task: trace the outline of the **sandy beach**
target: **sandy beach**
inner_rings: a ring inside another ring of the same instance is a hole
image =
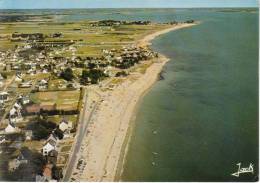
[[[118,85],[112,90],[102,90],[97,87],[93,87],[90,91],[96,94],[99,98],[95,100],[97,106],[89,120],[89,124],[87,129],[88,134],[84,137],[80,152],[78,152],[78,158],[83,160],[87,165],[79,171],[74,167],[72,176],[78,181],[114,181],[118,170],[118,165],[120,161],[122,162],[125,150],[125,145],[124,145],[130,124],[135,115],[135,110],[138,102],[142,97],[152,86],[158,79],[158,75],[162,70],[169,59],[162,55],[159,56],[146,71],[144,74],[137,72],[131,73],[122,83]],[[175,30],[196,25],[194,24],[180,24],[151,34],[146,36],[141,40],[137,42],[137,46],[145,46],[150,45],[150,41],[162,34]]]

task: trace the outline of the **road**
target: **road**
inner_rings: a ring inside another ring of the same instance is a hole
[[[80,148],[83,140],[86,135],[88,125],[93,113],[95,110],[97,106],[97,103],[94,104],[94,107],[92,107],[91,111],[88,111],[88,105],[89,105],[87,101],[88,99],[88,94],[86,90],[86,92],[83,100],[85,101],[83,109],[80,114],[79,125],[77,130],[77,134],[76,136],[74,145],[72,149],[72,153],[69,158],[68,164],[67,164],[65,172],[63,179],[64,182],[68,182],[70,178],[73,171],[73,169],[79,159],[78,154],[80,152]]]

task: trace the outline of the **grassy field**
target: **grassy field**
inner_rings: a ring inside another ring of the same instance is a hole
[[[30,98],[34,103],[50,105],[52,104],[56,104],[56,108],[59,110],[77,110],[80,95],[80,91],[76,90],[74,91],[60,91],[46,92],[42,92],[32,93],[30,96]]]
[[[42,33],[47,36],[46,40],[52,41],[61,40],[77,40],[76,46],[78,44],[80,48],[77,50],[76,54],[82,56],[95,56],[99,55],[102,49],[108,49],[121,47],[123,45],[130,44],[151,32],[153,32],[166,27],[170,25],[158,25],[154,24],[148,25],[124,25],[109,27],[94,27],[90,26],[90,22],[87,21],[68,23],[61,22],[46,22],[42,23],[32,22],[27,22],[5,23],[0,24],[0,37],[3,39],[0,39],[0,50],[6,50],[12,48],[16,45],[21,45],[25,43],[19,42],[11,42],[10,40],[11,34],[15,32],[24,33]],[[61,32],[63,36],[59,38],[52,38],[51,35],[58,32]]]
[[[63,79],[51,79],[48,84],[48,89],[51,90],[57,90],[61,88],[62,87],[67,84],[67,81]]]
[[[23,76],[24,81],[36,80],[40,80],[44,79],[49,78],[51,74],[49,73],[39,73],[34,75],[32,75],[34,76],[30,75],[27,74]]]
[[[43,147],[44,141],[40,141],[32,140],[30,141],[24,141],[22,145],[23,147],[27,147],[32,150],[41,151],[42,147]]]
[[[46,120],[51,121],[57,124],[57,125],[60,124],[60,123],[63,118],[67,120],[73,122],[71,123],[76,124],[77,122],[77,115],[65,115],[63,116],[59,115],[56,115],[52,116],[48,116],[48,119]]]

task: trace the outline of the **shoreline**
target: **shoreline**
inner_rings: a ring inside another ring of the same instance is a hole
[[[158,79],[158,77],[164,66],[170,59],[159,53],[159,57],[149,66],[144,74],[130,74],[125,81],[111,91],[100,92],[101,98],[102,99],[98,104],[97,110],[94,113],[93,117],[89,120],[88,134],[83,141],[84,148],[80,154],[87,164],[86,168],[82,172],[80,176],[75,180],[80,181],[119,181],[121,177],[129,143],[131,139],[133,124],[137,111],[139,105],[145,95]],[[186,24],[182,23],[148,35],[136,43],[137,46],[145,47],[151,45],[151,41],[158,36],[169,32],[175,30],[192,26],[197,24]],[[133,82],[130,81],[135,75],[137,75],[137,79]]]
[[[144,97],[150,90],[156,82],[160,80],[159,77],[163,70],[163,68],[162,68],[158,74],[157,72],[157,81],[156,81],[147,89],[140,95],[139,100],[136,104],[135,110],[129,122],[129,125],[125,139],[125,141],[123,145],[121,154],[119,159],[123,161],[121,163],[119,160],[116,173],[113,181],[122,181],[121,177],[124,170],[124,165],[126,160],[126,156],[128,151],[129,144],[131,140],[132,136],[132,131],[135,127],[135,122],[137,113],[141,103]],[[170,32],[176,30],[197,25],[197,23],[188,24],[184,23],[185,24],[180,24],[176,26],[172,27],[150,34],[146,36],[142,39],[138,41],[136,45],[139,46],[143,47],[152,45],[151,41],[157,37],[159,36]],[[166,63],[171,59],[162,54],[160,54],[159,53],[160,57],[164,57],[164,59],[166,59],[165,63],[163,63],[163,67],[167,64]]]

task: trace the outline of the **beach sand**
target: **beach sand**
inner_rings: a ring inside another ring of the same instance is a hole
[[[141,74],[136,72],[132,73],[120,84],[112,90],[103,91],[93,88],[93,91],[97,92],[100,96],[100,100],[98,101],[98,105],[91,118],[89,119],[88,132],[83,141],[82,147],[80,152],[78,152],[78,157],[83,159],[86,164],[85,168],[80,171],[76,171],[76,167],[74,172],[78,172],[77,175],[72,176],[78,181],[114,181],[116,176],[117,172],[121,172],[118,167],[123,168],[118,165],[120,160],[122,165],[122,156],[124,156],[125,148],[124,142],[125,142],[131,120],[135,114],[135,109],[139,101],[142,97],[152,86],[158,79],[158,76],[169,59],[162,55],[159,55],[150,67],[148,67],[145,73]],[[137,45],[144,47],[150,45],[150,41],[162,34],[175,30],[196,25],[194,24],[180,24],[151,34],[146,36],[141,40],[137,42]]]

